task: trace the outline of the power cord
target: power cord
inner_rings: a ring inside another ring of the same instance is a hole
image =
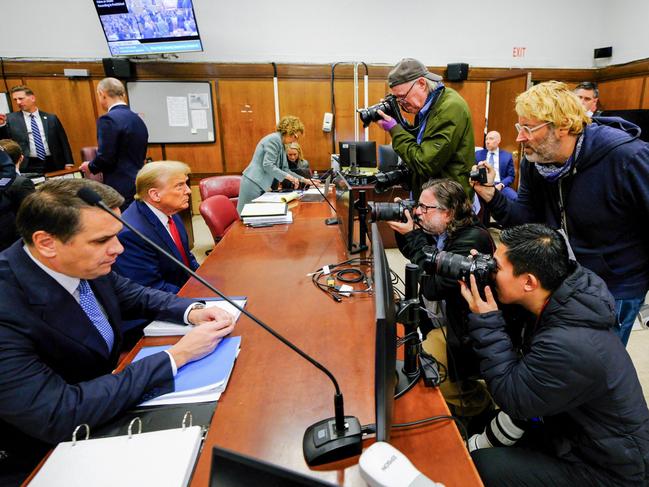
[[[371,267],[372,263],[371,259],[357,258],[353,258],[336,264],[329,264],[307,275],[311,277],[313,283],[317,288],[326,293],[336,302],[342,302],[343,298],[356,294],[371,294],[373,290],[371,277],[365,272],[358,268],[360,266],[366,266]],[[341,289],[341,286],[337,285],[337,281],[344,283],[365,283],[365,289]],[[348,277],[352,275],[355,277]]]

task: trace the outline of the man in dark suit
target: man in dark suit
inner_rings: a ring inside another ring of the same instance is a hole
[[[16,169],[16,174],[15,179],[10,186],[6,188],[5,194],[9,204],[5,212],[6,214],[0,226],[0,251],[6,249],[19,238],[15,224],[15,218],[21,203],[26,197],[35,190],[34,183],[28,178],[21,175],[19,169],[24,159],[23,153],[18,143],[10,139],[2,139],[0,142],[0,149],[3,149],[10,158]]]
[[[35,96],[32,90],[25,86],[16,86],[11,89],[11,94],[14,104],[21,110],[7,115],[0,114],[0,138],[14,139],[20,146],[22,151],[26,158],[26,163],[22,168],[23,172],[42,173],[63,169],[74,164],[70,146],[63,126],[56,115],[40,111],[37,106]]]
[[[135,177],[144,164],[147,149],[148,133],[146,126],[140,116],[130,110],[125,101],[125,90],[123,84],[115,78],[105,78],[98,83],[97,94],[100,105],[107,113],[98,118],[97,127],[98,151],[94,160],[85,162],[80,166],[84,172],[93,174],[102,173],[104,183],[114,188],[126,199],[120,210],[124,211],[132,203],[135,192]]]
[[[478,163],[486,161],[495,169],[495,177],[494,186],[508,199],[513,200],[517,200],[517,193],[511,186],[515,178],[515,170],[512,155],[510,152],[500,149],[499,146],[501,139],[499,132],[495,131],[490,131],[485,138],[485,143],[486,149],[480,150],[475,153],[475,161]]]
[[[178,213],[188,207],[191,190],[187,184],[190,168],[184,163],[173,161],[160,161],[146,164],[137,175],[135,200],[124,213],[123,218],[129,223],[193,270],[198,268],[198,263],[190,251],[188,243],[188,237],[181,218]],[[125,250],[117,259],[114,270],[125,277],[146,286],[170,292],[177,293],[190,276],[182,270],[165,256],[149,246],[131,230],[124,227],[118,236]]]
[[[206,308],[200,303],[141,286],[112,272],[110,268],[123,249],[116,236],[123,225],[105,212],[82,201],[76,194],[83,186],[92,188],[109,207],[116,209],[124,200],[115,190],[96,182],[80,179],[59,179],[46,182],[24,201],[16,223],[23,239],[0,254],[0,344],[0,485],[16,485],[31,470],[47,449],[58,442],[69,440],[76,425],[87,423],[92,429],[142,401],[174,390],[174,376],[178,368],[211,352],[222,338],[233,330],[232,316],[215,308]],[[171,348],[130,365],[121,372],[113,374],[122,346],[121,320],[143,317],[199,324]]]

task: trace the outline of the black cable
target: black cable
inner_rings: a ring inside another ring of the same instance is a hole
[[[366,274],[359,269],[355,268],[347,268],[349,269],[344,269],[337,272],[335,276],[339,281],[347,283],[354,283],[361,282],[366,280]],[[352,278],[346,277],[347,274],[352,274],[356,276]]]
[[[447,419],[448,420],[453,420],[459,427],[460,433],[465,442],[468,450],[468,434],[466,428],[462,422],[460,418],[450,415],[439,415],[410,422],[397,424],[393,424],[391,428],[405,428],[421,426],[430,423]]]
[[[332,154],[336,154],[336,117],[335,94],[335,88],[334,90],[335,82],[335,68],[340,63],[333,63],[331,70],[331,99],[332,121]]]

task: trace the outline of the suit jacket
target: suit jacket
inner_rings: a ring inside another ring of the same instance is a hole
[[[22,242],[17,242],[0,255],[0,295],[4,298],[0,310],[0,448],[7,456],[0,456],[0,485],[4,474],[14,469],[31,469],[47,449],[57,442],[70,440],[73,429],[79,424],[88,423],[91,428],[107,421],[143,400],[172,391],[174,387],[171,364],[167,354],[163,352],[129,366],[119,374],[110,374],[116,366],[122,340],[120,330],[121,320],[144,316],[181,322],[185,310],[193,300],[179,298],[171,294],[145,288],[114,273],[91,280],[90,285],[106,313],[115,335],[115,344],[110,354],[101,336],[72,295],[35,264],[24,250]]]
[[[72,154],[67,136],[62,124],[55,114],[47,113],[39,110],[39,114],[44,128],[45,136],[53,161],[52,165],[45,168],[46,172],[63,169],[66,164],[74,164]],[[29,135],[22,111],[18,111],[7,114],[7,122],[5,126],[0,128],[0,138],[10,138],[17,142],[20,146],[26,158],[30,155]]]
[[[98,119],[97,126],[98,152],[94,160],[90,162],[89,167],[92,173],[103,173],[103,183],[115,188],[125,199],[125,203],[121,208],[122,212],[129,206],[135,193],[135,178],[139,170],[143,167],[146,155],[148,139],[148,132],[143,120],[126,105],[116,105]]]
[[[499,153],[499,168],[500,182],[507,187],[511,186],[515,178],[515,170],[512,155],[510,152],[500,149],[498,149]],[[489,150],[485,149],[475,152],[475,163],[487,160]]]
[[[120,274],[142,285],[169,292],[176,293],[188,279],[189,275],[163,254],[152,248],[131,230],[126,227],[117,235],[125,250],[118,258],[113,269]],[[167,230],[156,216],[144,202],[135,200],[124,213],[123,218],[150,239],[182,261],[181,255]],[[189,250],[188,239],[182,220],[179,215],[173,215],[173,219],[179,231],[184,250],[188,257],[191,270],[197,270],[199,264]]]
[[[0,218],[0,252],[10,246],[19,238],[15,223],[16,214],[23,199],[28,195],[35,190],[34,183],[29,179],[21,175],[17,175],[15,180],[5,191],[5,195],[7,203],[2,211],[3,215]]]

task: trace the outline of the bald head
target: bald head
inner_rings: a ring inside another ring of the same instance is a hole
[[[490,151],[494,151],[498,149],[501,139],[499,132],[495,131],[491,131],[486,135],[485,142],[486,148]]]
[[[123,101],[125,96],[125,88],[121,81],[115,78],[108,77],[103,79],[98,83],[97,90],[97,96],[100,104],[105,111],[111,106],[117,102]]]

